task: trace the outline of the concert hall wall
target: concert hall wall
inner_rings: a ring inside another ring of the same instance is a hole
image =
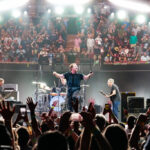
[[[87,99],[90,98],[94,98],[96,102],[96,104],[98,104],[102,106],[104,105],[107,99],[100,95],[99,90],[103,90],[104,92],[109,93],[109,89],[107,86],[107,79],[109,78],[113,78],[115,79],[115,83],[119,86],[121,92],[136,92],[136,96],[144,97],[146,100],[146,98],[150,98],[150,71],[122,71],[124,72],[117,71],[111,72],[113,71],[102,71],[98,73],[93,74],[95,75],[87,81],[86,80],[85,84],[89,84],[91,86],[87,88]],[[38,72],[38,73],[34,71],[15,71],[9,70],[11,71],[1,71],[0,73],[0,77],[4,78],[5,79],[5,83],[11,83],[18,84],[19,88],[20,97],[19,98],[24,104],[26,99],[29,96],[33,96],[34,94],[35,89],[35,85],[32,84],[32,81],[42,81],[47,83],[47,85],[51,87],[54,86],[54,80],[57,84],[58,80],[52,74],[52,72]]]

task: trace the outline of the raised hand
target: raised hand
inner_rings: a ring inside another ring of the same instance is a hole
[[[75,112],[78,112],[79,100],[77,98],[75,102],[73,100],[72,102],[72,106]]]
[[[34,112],[37,105],[37,101],[34,105],[33,100],[30,96],[29,98],[28,96],[27,100],[26,104],[27,103],[29,108],[31,112]]]
[[[90,112],[93,118],[95,117],[96,113],[94,106],[95,105],[91,102],[89,105],[87,113],[88,112]]]
[[[91,113],[87,112],[82,112],[80,113],[83,118],[83,121],[81,122],[84,127],[89,129],[90,131],[95,125],[94,121],[93,123],[93,118]]]
[[[60,131],[64,133],[70,126],[70,121],[69,121],[71,114],[71,112],[67,111],[69,112],[66,112],[62,115],[60,119],[59,130]]]
[[[0,113],[3,117],[5,121],[11,121],[11,119],[15,111],[15,107],[11,108],[10,105],[10,104],[11,103],[2,101],[0,104]]]

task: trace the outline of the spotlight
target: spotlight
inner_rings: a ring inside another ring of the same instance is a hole
[[[88,8],[87,11],[90,15],[91,12],[91,8]]]
[[[27,11],[24,11],[24,15],[26,16],[28,14]]]
[[[118,19],[123,20],[127,17],[127,13],[123,10],[119,10],[117,13],[117,15]]]
[[[75,9],[76,13],[81,14],[82,14],[84,10],[83,7],[79,6],[75,6]]]
[[[106,5],[105,4],[104,9],[107,9],[109,7]]]
[[[140,12],[141,12],[145,13],[144,12],[146,13],[150,12],[150,6],[147,4],[143,2],[139,2],[135,1],[135,2],[132,0],[133,1],[129,0],[109,0],[109,1],[118,6],[132,10]]]
[[[1,0],[0,3],[0,11],[4,11],[17,8],[21,7],[29,2],[29,0]]]
[[[48,9],[48,11],[46,11],[50,14],[51,13],[51,9]]]
[[[76,5],[80,5],[85,4],[90,2],[92,0],[74,0],[76,1],[72,0],[46,0],[49,2],[53,4],[54,5],[62,5],[60,6],[64,5],[62,6],[67,5],[74,5],[75,2]]]
[[[0,17],[0,22],[4,21],[3,20],[3,17],[1,15]]]
[[[113,19],[115,15],[113,11],[110,16],[111,19]]]
[[[15,18],[17,18],[21,16],[21,12],[19,10],[15,10],[12,12],[12,16]]]
[[[143,15],[138,15],[136,18],[137,23],[142,24],[146,22],[146,17]]]
[[[58,6],[55,8],[56,15],[57,14],[61,15],[64,11],[64,9],[62,7]]]

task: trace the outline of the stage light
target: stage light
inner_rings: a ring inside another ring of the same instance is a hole
[[[49,9],[46,11],[50,14],[51,13],[51,9]]]
[[[148,4],[141,3],[136,1],[137,2],[126,0],[109,0],[109,1],[118,6],[132,10],[139,11],[139,12],[143,12],[147,13],[150,12],[150,6],[146,5]]]
[[[24,11],[24,15],[26,16],[28,14],[27,11]]]
[[[104,9],[107,9],[109,7],[106,5],[105,4]]]
[[[143,15],[138,15],[136,18],[137,23],[142,24],[146,22],[146,17]]]
[[[111,19],[113,19],[115,15],[113,11],[110,16]]]
[[[20,7],[26,4],[29,0],[11,0],[13,1],[9,0],[5,0],[4,2],[4,0],[0,2],[0,11],[4,11],[16,8]]]
[[[15,10],[12,12],[12,16],[15,18],[17,18],[21,16],[21,12],[19,10]]]
[[[3,20],[3,17],[1,15],[0,17],[0,22],[4,21]]]
[[[72,0],[46,0],[52,4],[57,5],[62,5],[60,6],[64,5],[62,6],[67,5],[74,5],[74,4],[78,5],[82,5],[90,2],[92,0],[74,0],[76,1]]]
[[[63,14],[64,10],[62,7],[58,6],[55,8],[55,13],[60,15]]]
[[[83,7],[79,6],[75,6],[75,9],[76,13],[81,14],[82,14],[84,10]]]
[[[126,11],[122,10],[119,10],[117,13],[117,15],[118,19],[123,20],[127,17],[127,15]]]
[[[92,10],[90,9],[92,8],[88,8],[87,11],[89,14],[90,14]]]

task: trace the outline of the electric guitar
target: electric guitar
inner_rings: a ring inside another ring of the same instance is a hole
[[[106,96],[110,94],[107,94],[101,90],[100,89],[99,93],[106,97],[108,97]],[[110,97],[110,101],[109,99],[108,104],[112,105],[112,101]]]
[[[105,93],[101,90],[99,91],[102,95],[106,96],[109,95]]]

